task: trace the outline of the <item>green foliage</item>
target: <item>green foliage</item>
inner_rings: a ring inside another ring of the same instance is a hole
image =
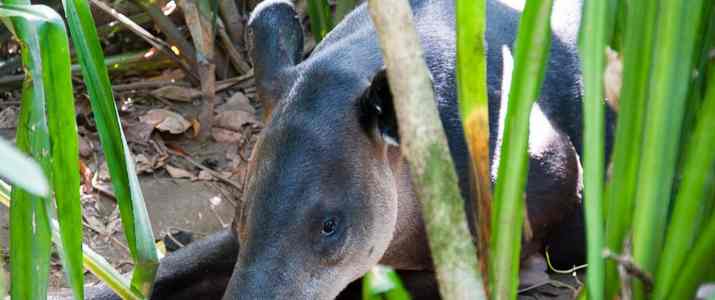
[[[0,138],[0,159],[3,163],[0,166],[0,177],[5,178],[10,182],[18,186],[35,195],[44,197],[48,195],[49,185],[41,168],[31,159],[20,152],[4,139]],[[23,170],[23,172],[17,172],[17,170]]]
[[[586,283],[589,287],[589,299],[604,299],[603,290],[605,274],[605,268],[601,250],[604,246],[603,203],[605,147],[605,112],[603,90],[604,58],[606,39],[607,6],[607,1],[585,1],[584,12],[579,41],[580,52],[583,62],[583,75],[585,87],[585,93],[583,106],[584,122],[583,136],[584,140],[583,155],[584,190],[584,203],[587,239],[588,239],[588,266]]]
[[[319,42],[332,30],[334,26],[338,24],[346,15],[350,13],[357,4],[357,0],[335,0],[336,4],[334,18],[332,14],[330,5],[327,0],[308,0],[308,12],[310,19],[310,25],[311,31],[316,41]]]
[[[648,104],[645,110],[645,125],[643,135],[643,148],[639,173],[639,181],[636,197],[638,201],[634,215],[633,238],[633,254],[635,262],[646,271],[655,272],[662,246],[669,213],[672,183],[675,176],[681,129],[692,65],[691,59],[702,8],[701,0],[695,0],[684,3],[677,1],[662,1],[659,13],[659,33],[654,44],[654,61],[663,63],[655,63],[651,74]],[[643,298],[643,291],[639,282],[635,282],[635,299]]]
[[[331,12],[330,7],[327,0],[308,0],[308,11],[310,18],[310,27],[316,42],[320,42],[327,34],[333,27],[333,22],[331,18]]]
[[[81,212],[79,193],[78,146],[70,70],[69,47],[63,21],[57,13],[45,6],[11,5],[1,4],[0,9],[1,15],[21,42],[23,63],[29,72],[23,85],[20,117],[16,136],[18,148],[29,154],[39,162],[50,181],[57,208],[62,236],[62,248],[68,251],[60,251],[67,272],[70,285],[77,298],[83,298],[83,281],[81,245],[82,241]],[[52,209],[49,199],[31,195],[20,187],[12,190],[13,199],[10,216],[11,232],[11,262],[13,287],[11,291],[13,299],[41,299],[46,297],[50,242],[49,215]]]
[[[132,289],[128,280],[127,280],[102,257],[86,245],[82,244],[83,260],[83,264],[85,268],[91,272],[108,286],[123,299],[135,300],[146,299],[141,295]],[[8,208],[11,204],[10,197],[10,186],[7,186],[4,182],[0,181],[0,203]],[[60,240],[59,225],[57,221],[50,217],[52,241],[61,251],[62,246]],[[1,291],[0,296],[2,296]]]
[[[604,3],[596,2],[587,3],[581,37],[581,45],[586,93],[584,160],[585,194],[589,250],[589,271],[587,284],[590,299],[611,299],[620,288],[615,261],[606,261],[606,282],[600,282],[603,249],[633,256],[635,266],[654,277],[653,291],[648,291],[639,279],[633,279],[633,298],[674,299],[692,298],[698,285],[705,279],[715,248],[711,207],[715,201],[707,192],[715,164],[715,135],[712,120],[715,116],[714,92],[715,73],[706,71],[705,66],[712,63],[712,58],[704,54],[713,51],[712,38],[700,38],[715,27],[715,21],[710,17],[715,6],[708,1],[642,1],[636,0],[624,5],[622,1],[609,1],[608,10],[588,11]],[[594,91],[600,90],[601,78],[595,70],[603,66],[603,40],[621,49],[624,68],[611,176],[606,191],[605,219],[599,218],[599,205],[591,204],[600,187],[599,179],[604,175],[588,171],[604,161],[588,155],[588,149],[598,149],[604,133],[589,132],[589,126],[594,127],[595,117],[589,118],[589,109],[595,109]],[[605,21],[605,36],[594,33],[595,16]],[[604,247],[597,232],[604,224],[606,243]],[[632,240],[632,250],[624,247],[626,240]]]
[[[492,237],[490,249],[490,282],[493,299],[515,299],[518,283],[521,231],[523,225],[524,207],[523,193],[525,186],[527,171],[527,155],[529,118],[532,105],[539,95],[551,42],[550,19],[553,1],[527,1],[519,26],[515,48],[514,72],[510,74],[507,65],[509,58],[505,56],[504,85],[507,81],[507,77],[511,74],[511,85],[509,89],[509,104],[507,109],[500,161],[505,162],[499,164],[492,217]]]
[[[365,275],[363,279],[363,300],[407,300],[411,299],[408,292],[405,289],[397,274],[393,269],[383,266],[378,265]]]
[[[122,132],[102,52],[88,5],[84,0],[70,0],[63,2],[90,98],[98,130],[110,171],[131,253],[135,263],[131,290],[116,271],[88,248],[83,250],[91,256],[83,258],[81,215],[79,200],[79,180],[77,138],[71,80],[69,48],[63,20],[52,10],[44,6],[14,5],[0,5],[0,14],[21,42],[23,62],[29,73],[24,85],[20,117],[17,135],[17,146],[38,160],[49,178],[56,201],[59,224],[56,240],[70,284],[77,299],[83,299],[83,263],[125,298],[138,299],[137,292],[149,294],[158,264],[153,235],[130,153]],[[49,200],[31,195],[18,186],[12,189],[11,230],[11,267],[15,270],[36,270],[36,272],[12,272],[13,296],[20,299],[42,299],[46,297],[52,209]],[[43,187],[39,179],[36,186]]]
[[[146,296],[150,292],[158,264],[158,258],[154,244],[154,237],[132,158],[122,130],[112,92],[111,85],[91,12],[86,0],[63,0],[68,23],[80,64],[83,77],[88,90],[97,128],[107,162],[120,211],[122,222],[130,251],[135,264],[132,280],[132,286]]]

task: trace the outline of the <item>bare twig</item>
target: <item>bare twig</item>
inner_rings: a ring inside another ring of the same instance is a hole
[[[171,46],[162,40],[156,37],[149,32],[124,15],[120,13],[101,1],[97,0],[91,0],[91,3],[113,17],[118,21],[124,25],[131,31],[146,41],[154,47],[167,54],[168,57],[177,63],[180,67],[186,71],[193,80],[198,80],[198,76],[192,71],[192,68],[172,51]],[[189,58],[191,62],[193,58]]]
[[[246,64],[245,59],[241,53],[235,48],[233,43],[226,30],[226,28],[223,23],[219,18],[217,21],[217,30],[223,46],[232,64],[241,74],[247,74],[250,70],[250,65]]]
[[[603,255],[606,258],[611,259],[617,262],[619,266],[623,267],[627,274],[636,278],[642,282],[646,290],[647,291],[651,291],[653,287],[653,279],[652,275],[635,264],[632,257],[628,255],[621,255],[613,252],[605,248]]]
[[[240,45],[243,45],[243,40],[244,24],[240,13],[236,5],[236,1],[232,0],[219,0],[219,6],[220,12],[223,19],[226,24],[226,29],[232,41]]]
[[[143,81],[125,84],[114,85],[112,88],[115,92],[129,91],[136,90],[148,89],[152,89],[169,85],[184,86],[188,87],[189,85],[184,83],[180,81],[172,80],[150,80],[148,81]]]
[[[159,7],[155,5],[155,1],[149,0],[132,0],[132,2],[140,6],[151,16],[159,30],[165,34],[170,43],[176,45],[184,56],[187,58],[192,66],[196,66],[196,61],[195,50],[178,29],[174,23],[167,17]]]
[[[108,72],[113,73],[129,70],[136,71],[143,71],[161,68],[169,66],[174,66],[174,62],[168,59],[163,55],[155,55],[150,57],[146,57],[147,51],[141,51],[124,54],[121,54],[105,58],[105,65],[108,66]],[[17,75],[5,76],[0,77],[0,91],[11,90],[17,89],[25,78],[24,74]],[[71,68],[73,74],[79,73],[81,67],[77,64],[73,64]]]

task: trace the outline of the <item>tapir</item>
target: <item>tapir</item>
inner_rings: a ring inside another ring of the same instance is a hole
[[[438,299],[432,274],[433,267],[419,202],[413,191],[409,167],[401,154],[398,125],[378,40],[365,5],[359,6],[341,22],[304,58],[303,27],[292,3],[285,0],[265,0],[253,10],[248,25],[255,79],[266,122],[251,155],[247,188],[231,228],[190,245],[163,259],[151,299],[347,299],[359,293],[345,288],[379,263],[400,270],[404,280],[416,299]],[[555,264],[566,267],[584,261],[580,160],[582,120],[581,112],[582,84],[576,41],[580,7],[577,1],[557,1],[551,26],[567,30],[554,30],[546,73],[539,99],[533,107],[530,123],[528,176],[525,197],[530,234],[523,236],[522,258],[548,250]],[[460,119],[456,94],[455,13],[453,0],[411,0],[410,5],[432,80],[438,109],[469,216],[473,214],[470,181],[471,162]],[[491,181],[495,183],[499,161],[511,70],[508,54],[513,53],[520,12],[500,1],[488,0],[486,29]],[[606,143],[610,148],[612,132],[609,116]]]

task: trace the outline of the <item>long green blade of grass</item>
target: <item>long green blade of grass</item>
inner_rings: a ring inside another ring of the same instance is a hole
[[[704,202],[713,199],[704,199],[705,183],[708,176],[715,161],[715,102],[715,67],[711,67],[708,75],[709,81],[705,100],[699,114],[695,128],[688,145],[685,165],[683,169],[683,176],[675,202],[675,205],[668,230],[662,255],[660,260],[668,263],[660,263],[656,276],[654,299],[668,299],[669,290],[675,289],[673,285],[681,274],[681,268],[690,255],[692,247],[701,224],[693,221],[699,219],[699,214]]]
[[[130,282],[127,280],[102,257],[86,245],[82,244],[83,258],[83,264],[85,268],[91,272],[114,291],[118,295],[123,299],[132,300],[141,300],[145,298],[137,292],[131,288]],[[0,204],[10,207],[11,201],[9,196],[10,192],[10,187],[0,180]],[[58,248],[61,247],[61,242],[59,230],[59,223],[50,217],[52,241]],[[0,292],[0,297],[4,296],[1,290]],[[3,287],[0,282],[0,289]],[[3,278],[0,278],[1,283]]]
[[[689,252],[684,266],[673,286],[673,289],[667,299],[694,299],[695,293],[707,274],[712,271],[713,252],[715,254],[715,215],[712,215],[703,229],[703,233],[698,238],[694,245]],[[715,199],[710,200],[715,202]]]
[[[59,217],[63,249],[60,253],[75,297],[83,298],[83,272],[81,266],[82,257],[81,248],[82,239],[81,208],[79,200],[78,146],[71,78],[69,47],[63,21],[58,14],[47,6],[7,5],[2,4],[0,14],[13,18],[12,27],[23,46],[23,61],[30,72],[23,89],[20,123],[17,132],[17,144],[20,149],[26,151],[39,161],[50,179]],[[32,299],[45,297],[47,289],[47,260],[49,253],[49,228],[48,215],[51,210],[50,202],[27,194],[20,189],[15,189],[12,196],[18,209],[11,209],[11,260],[17,259],[18,267],[13,260],[13,298]],[[28,241],[28,236],[38,236],[37,240]],[[28,270],[23,273],[16,270]]]
[[[310,19],[310,27],[316,42],[320,42],[325,36],[331,30],[333,26],[330,7],[327,0],[308,0],[308,11]]]
[[[48,201],[43,198],[33,195],[18,187],[12,190],[12,198],[16,200],[10,208],[10,269],[19,271],[11,273],[10,280],[13,285],[10,296],[15,299],[46,299],[50,248],[50,241],[47,205]],[[44,113],[44,100],[34,101],[43,96],[41,83],[33,82],[31,78],[41,78],[41,61],[36,24],[20,17],[9,17],[23,12],[7,8],[3,4],[0,13],[3,17],[3,21],[14,34],[25,38],[20,38],[23,64],[30,74],[23,83],[23,91],[21,101],[21,108],[16,136],[16,146],[23,152],[35,157],[40,157],[43,152],[49,153],[49,135]],[[38,161],[45,172],[49,169],[48,162],[45,158]],[[31,127],[34,134],[30,134]]]
[[[334,20],[334,24],[338,24],[341,20],[353,10],[357,3],[357,1],[355,0],[337,0],[336,3],[335,15]]]
[[[492,215],[492,228],[490,278],[493,299],[515,299],[518,283],[518,274],[520,250],[521,228],[523,226],[524,206],[523,192],[525,188],[527,169],[527,156],[529,117],[533,103],[538,99],[544,75],[551,42],[550,18],[553,0],[527,1],[519,26],[515,48],[515,59],[511,82],[500,161],[509,163],[499,164],[495,193],[495,206]],[[510,76],[504,73],[504,77]]]
[[[145,295],[149,294],[158,266],[158,258],[154,244],[154,237],[143,197],[134,168],[134,164],[120,124],[107,70],[104,63],[104,57],[96,31],[96,27],[86,0],[63,0],[69,26],[88,92],[98,131],[111,176],[114,189],[118,202],[122,222],[130,251],[135,264],[132,281],[132,286]]]
[[[627,12],[628,16],[625,26],[623,53],[623,86],[620,97],[620,108],[616,130],[615,143],[612,158],[612,179],[609,183],[606,205],[607,212],[606,225],[606,247],[614,252],[619,253],[623,252],[624,240],[632,222],[634,199],[638,182],[638,171],[640,163],[644,112],[646,105],[647,89],[653,53],[653,41],[655,34],[654,25],[657,13],[657,2],[649,0],[632,0]],[[606,264],[606,298],[611,300],[618,289],[619,283],[616,263],[610,259]]]
[[[411,299],[408,292],[404,287],[397,273],[392,268],[379,265],[375,267],[364,276],[363,282],[362,299],[365,300],[407,300]]]
[[[686,2],[671,0],[660,3],[659,32],[656,40],[652,78],[650,84],[650,95],[646,115],[641,165],[639,171],[640,179],[636,196],[637,206],[634,216],[633,241],[633,257],[638,266],[651,273],[656,270],[665,231],[677,158],[677,154],[688,86],[691,76],[692,55],[702,7],[701,0],[695,0]],[[634,299],[641,299],[645,296],[642,284],[636,280],[634,287]]]
[[[10,182],[24,189],[29,192],[42,197],[46,197],[49,190],[49,185],[42,170],[39,165],[16,149],[8,142],[0,137],[0,159],[3,163],[0,166],[0,177],[5,178]],[[18,172],[18,170],[23,170],[23,172]]]
[[[584,173],[584,204],[587,239],[587,259],[588,265],[586,283],[588,287],[589,299],[596,300],[604,299],[604,291],[605,267],[602,255],[604,243],[603,192],[604,185],[605,137],[605,111],[603,99],[603,82],[605,49],[607,37],[607,9],[608,3],[604,1],[586,1],[579,40],[579,46],[583,63],[583,76],[585,91],[583,107],[584,125],[583,169]]]
[[[471,185],[474,198],[467,200],[475,213],[472,217],[476,223],[478,258],[483,276],[488,273],[488,253],[491,230],[491,206],[492,198],[489,168],[489,111],[486,78],[486,50],[484,37],[486,26],[486,2],[482,0],[457,0],[456,4],[457,22],[457,71],[458,95],[461,117],[472,163],[471,178]]]

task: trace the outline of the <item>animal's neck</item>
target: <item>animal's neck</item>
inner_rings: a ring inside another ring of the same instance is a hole
[[[433,268],[428,246],[426,233],[421,212],[421,205],[416,196],[413,190],[407,162],[401,158],[399,147],[390,147],[388,154],[390,158],[392,172],[395,183],[397,187],[398,199],[398,209],[396,226],[393,238],[380,263],[397,269],[410,270],[430,270]]]

